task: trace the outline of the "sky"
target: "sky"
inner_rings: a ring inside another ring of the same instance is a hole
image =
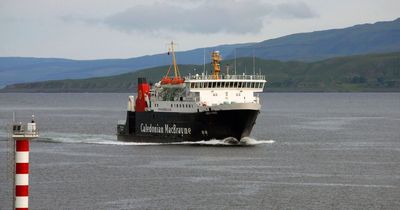
[[[318,0],[0,0],[0,57],[10,56],[67,58],[83,60],[90,59],[121,58],[128,58],[167,52],[168,44],[172,40],[177,43],[177,51],[227,44],[257,42],[290,34],[353,26],[359,24],[393,20],[400,17],[400,0],[336,0],[332,1]]]

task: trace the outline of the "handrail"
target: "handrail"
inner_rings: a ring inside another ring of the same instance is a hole
[[[39,130],[36,128],[36,124],[34,127],[28,127],[28,125],[26,124],[14,124],[12,127],[12,134],[15,135],[37,135],[39,134]]]
[[[218,79],[215,78],[211,75],[188,75],[190,76],[185,76],[185,80],[265,80],[265,75],[219,75]]]
[[[33,131],[13,131],[13,135],[38,135],[39,133],[39,131],[37,130]]]

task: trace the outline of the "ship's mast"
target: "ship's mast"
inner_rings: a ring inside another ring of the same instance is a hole
[[[205,53],[205,48],[203,48],[203,75],[205,72],[205,64],[206,60]]]
[[[236,61],[237,57],[236,53],[236,49],[235,47],[234,55],[235,59],[234,60],[234,73],[236,76]]]
[[[169,76],[170,71],[171,69],[171,65],[169,68],[166,75],[161,80],[161,84],[180,84],[184,83],[184,79],[180,77],[180,74],[179,69],[177,64],[176,59],[174,48],[174,44],[175,45],[173,41],[171,41],[171,46],[169,49],[168,54],[169,56],[171,50],[172,55],[172,63],[174,70],[174,77],[171,79]]]
[[[174,51],[174,44],[172,40],[171,43],[171,47],[172,55],[174,70],[174,78],[180,78],[180,75],[178,67],[176,61],[176,59]]]

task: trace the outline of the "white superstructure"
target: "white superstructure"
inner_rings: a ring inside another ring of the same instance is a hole
[[[175,75],[172,79],[168,75],[172,68],[170,67],[166,76],[159,82],[154,85],[148,93],[143,93],[143,91],[139,91],[138,96],[144,98],[146,105],[145,111],[164,112],[198,112],[214,110],[243,109],[259,110],[261,106],[258,93],[263,91],[266,81],[264,75],[231,75],[227,74],[223,75],[219,75],[221,58],[218,51],[212,52],[212,65],[214,70],[211,75],[199,74],[182,77],[180,75],[173,48],[173,43],[171,43],[172,54],[173,58],[173,64]],[[128,111],[135,111],[135,97],[130,95],[128,103]]]
[[[265,84],[265,76],[261,75],[230,75],[222,76],[218,79],[213,79],[212,76],[198,75],[191,76],[185,77],[185,83],[191,93],[198,93],[200,103],[205,104],[209,106],[214,106],[222,104],[241,103],[259,103],[258,96],[254,93],[262,92]]]
[[[258,109],[261,107],[258,93],[263,91],[266,81],[264,75],[229,75],[221,76],[217,79],[213,79],[211,75],[192,75],[185,77],[185,83],[173,85],[172,84],[162,85],[160,83],[156,83],[150,92],[150,98],[148,111],[165,112],[192,112],[227,109]]]

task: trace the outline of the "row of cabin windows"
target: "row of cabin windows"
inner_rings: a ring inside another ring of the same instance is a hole
[[[194,82],[189,86],[192,88],[255,88],[260,89],[258,88],[263,88],[264,83],[262,82]]]
[[[191,104],[175,104],[175,107],[174,104],[171,104],[171,108],[174,107],[179,108],[177,107],[182,108],[193,108],[193,105]],[[159,104],[156,104],[153,106],[158,107],[159,107]]]
[[[171,104],[171,108],[175,107],[178,108],[193,108],[193,105],[191,104]]]

